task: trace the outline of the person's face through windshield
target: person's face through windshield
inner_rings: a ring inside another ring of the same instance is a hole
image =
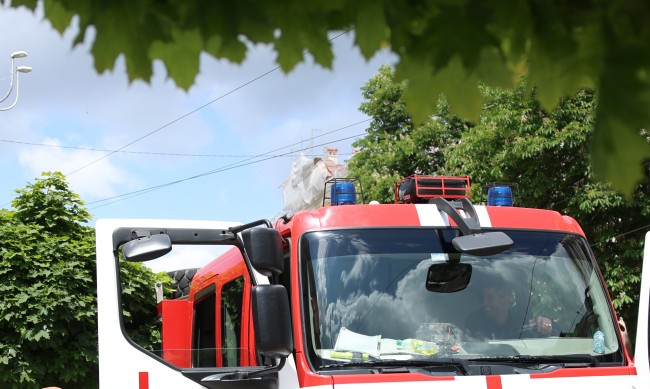
[[[511,295],[505,290],[500,290],[495,287],[487,287],[483,289],[482,304],[483,310],[486,318],[498,324],[504,324],[508,321],[509,309],[511,301]]]

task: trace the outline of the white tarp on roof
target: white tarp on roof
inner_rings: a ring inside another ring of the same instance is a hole
[[[319,208],[323,203],[323,193],[325,182],[332,178],[342,178],[347,176],[347,166],[338,164],[337,159],[338,148],[326,148],[327,157],[323,158],[307,158],[302,152],[297,159],[293,161],[290,175],[288,179],[284,181],[282,185],[284,197],[284,211],[294,211]]]

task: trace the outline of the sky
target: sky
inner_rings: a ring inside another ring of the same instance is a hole
[[[282,182],[290,175],[292,161],[303,151],[307,155],[323,156],[323,146],[339,147],[340,163],[350,158],[352,141],[364,135],[367,117],[358,111],[362,98],[360,89],[384,64],[391,65],[396,61],[389,53],[379,53],[367,62],[353,45],[353,35],[348,33],[333,40],[335,59],[332,70],[313,64],[310,58],[287,75],[277,68],[274,52],[267,46],[251,46],[246,62],[239,66],[203,54],[195,84],[187,92],[179,88],[167,77],[163,64],[155,61],[153,78],[149,84],[142,81],[128,82],[122,57],[117,60],[114,71],[99,74],[95,71],[91,54],[92,31],[84,43],[73,48],[72,42],[78,30],[75,23],[61,35],[53,29],[40,10],[35,14],[23,8],[16,9],[0,6],[0,98],[9,89],[12,52],[25,51],[29,56],[15,60],[16,66],[30,66],[34,71],[20,75],[17,106],[0,114],[0,208],[9,208],[16,191],[33,182],[45,171],[59,171],[65,174],[72,190],[81,196],[93,218],[91,225],[101,218],[139,218],[217,220],[245,222],[276,216],[283,208]],[[0,107],[8,107],[15,97],[13,93]]]

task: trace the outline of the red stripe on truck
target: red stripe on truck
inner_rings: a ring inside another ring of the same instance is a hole
[[[148,372],[139,372],[139,389],[149,389],[149,385]]]
[[[486,378],[487,385],[487,389],[502,389],[501,375],[487,375]]]

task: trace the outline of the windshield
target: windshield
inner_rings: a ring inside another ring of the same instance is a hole
[[[315,368],[368,361],[429,359],[447,357],[466,359],[578,355],[597,361],[622,361],[611,308],[584,238],[564,233],[536,231],[504,231],[514,242],[513,247],[497,255],[480,257],[455,252],[450,240],[458,234],[454,229],[417,228],[371,229],[347,229],[310,232],[303,235],[300,242],[302,285],[307,346],[310,361]],[[449,274],[468,277],[458,288],[431,288],[431,276],[447,263],[459,263],[463,271]]]

